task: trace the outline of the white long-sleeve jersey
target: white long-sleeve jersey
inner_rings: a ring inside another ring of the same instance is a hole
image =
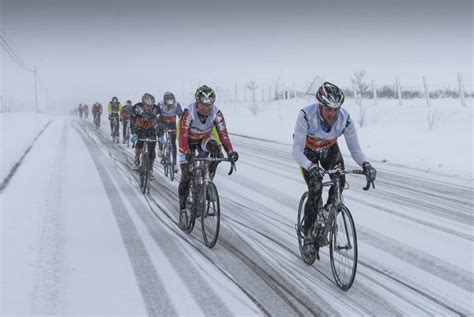
[[[336,122],[331,126],[327,125],[322,118],[320,114],[320,104],[312,104],[305,107],[299,112],[294,131],[292,153],[293,157],[300,166],[306,169],[310,168],[312,163],[304,154],[305,147],[309,147],[316,151],[324,150],[337,142],[337,138],[344,134],[347,145],[352,157],[357,164],[361,166],[366,159],[366,157],[360,147],[355,126],[350,117],[349,113],[343,108],[340,109]]]

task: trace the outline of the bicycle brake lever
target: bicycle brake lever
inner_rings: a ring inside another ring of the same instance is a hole
[[[366,191],[370,189],[371,182],[369,181],[367,181],[367,183],[365,187],[363,187],[363,190]]]
[[[231,161],[231,167],[228,174],[229,176],[233,173],[234,169],[236,172],[236,167],[234,162]]]

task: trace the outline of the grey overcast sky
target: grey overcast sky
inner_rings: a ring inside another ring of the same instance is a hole
[[[68,106],[81,102],[108,101],[112,95],[137,100],[146,90],[160,97],[166,89],[174,91],[179,95],[193,90],[201,83],[233,89],[235,81],[241,85],[252,79],[269,86],[279,78],[284,83],[302,89],[317,75],[342,86],[350,86],[350,77],[355,70],[366,69],[368,79],[380,84],[392,84],[397,75],[405,86],[420,86],[423,74],[432,83],[455,81],[458,72],[462,73],[465,80],[472,80],[473,64],[473,5],[471,0],[454,0],[328,1],[322,0],[302,1],[294,0],[266,1],[262,0],[242,1],[188,1],[35,0],[1,0],[1,26],[7,38],[28,66],[37,66],[42,94],[47,87],[51,98]],[[19,68],[2,49],[2,94],[32,100],[32,75]]]

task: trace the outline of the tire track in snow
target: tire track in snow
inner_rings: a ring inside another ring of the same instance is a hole
[[[52,174],[49,183],[46,205],[42,219],[42,225],[39,251],[35,269],[35,277],[30,310],[32,314],[61,314],[61,296],[60,273],[62,256],[61,233],[61,217],[60,212],[62,185],[62,174],[67,143],[68,127],[64,121],[59,144],[53,164]],[[52,121],[50,121],[37,136],[32,144],[25,153],[19,162],[20,165],[24,157],[30,150],[37,139]]]
[[[182,260],[187,256],[169,235],[166,231],[160,230],[160,226],[157,226],[156,221],[163,225],[167,226],[172,232],[176,233],[177,225],[172,227],[161,220],[151,207],[147,198],[148,208],[141,200],[142,194],[138,191],[138,177],[136,173],[130,170],[130,162],[123,162],[114,158],[114,153],[126,155],[121,147],[114,148],[105,143],[106,148],[110,148],[108,154],[111,156],[115,164],[120,164],[123,172],[129,173],[132,178],[137,182],[130,185],[135,187],[135,194],[126,196],[131,206],[133,206],[138,217],[144,225],[154,242],[173,266],[180,277],[182,282],[190,293],[196,300],[195,302],[199,307],[202,312],[196,311],[197,315],[203,312],[212,316],[231,316],[233,315],[224,302],[213,290],[212,288],[202,275],[202,272],[194,266],[190,266],[189,263]],[[121,185],[119,187],[128,186],[131,184]],[[151,185],[154,185],[152,181]]]
[[[31,150],[38,139],[42,134],[48,127],[51,124],[52,120],[48,122],[33,140],[33,141],[20,158],[13,166],[6,177],[4,179],[0,185],[0,194],[5,190],[8,185],[18,169],[21,165],[26,156]]]
[[[151,316],[164,316],[177,315],[174,307],[170,305],[171,301],[160,278],[157,273],[143,242],[138,233],[137,229],[126,208],[118,191],[100,158],[101,154],[96,145],[88,141],[87,136],[78,128],[74,126],[74,128],[80,136],[90,153],[106,192],[109,200],[128,255],[140,290],[144,301],[147,312]]]

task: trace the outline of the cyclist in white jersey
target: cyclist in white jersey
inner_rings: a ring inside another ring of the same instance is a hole
[[[308,199],[305,208],[303,230],[306,237],[304,247],[308,253],[318,252],[319,246],[312,243],[309,231],[317,216],[317,206],[321,206],[322,182],[322,172],[321,167],[325,169],[344,168],[344,162],[336,139],[343,134],[352,157],[364,170],[367,180],[374,181],[376,176],[376,171],[367,160],[359,144],[355,126],[347,110],[341,107],[344,101],[344,95],[341,89],[332,83],[324,82],[318,90],[316,95],[317,103],[306,106],[299,112],[294,130],[292,151],[293,157],[300,166],[301,170],[309,191]],[[333,201],[335,189],[330,187],[327,205]],[[345,178],[341,177],[341,189],[345,183]]]

